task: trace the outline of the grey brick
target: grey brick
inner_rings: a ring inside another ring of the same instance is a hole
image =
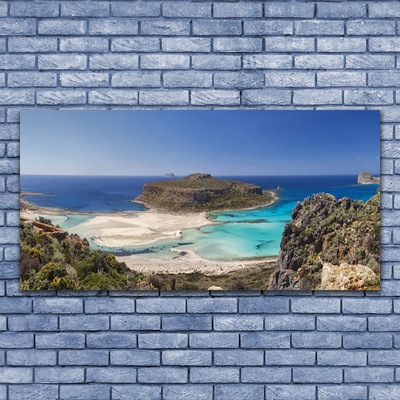
[[[215,350],[214,353],[214,364],[217,365],[234,366],[257,365],[264,365],[264,355],[263,351],[259,350]]]
[[[25,349],[23,350],[11,350],[7,352],[7,364],[10,366],[55,366],[57,359],[57,355],[56,351],[52,350],[38,350],[34,349],[30,350]]]
[[[212,316],[187,315],[182,316],[162,316],[162,329],[165,331],[189,331],[194,330],[198,331],[211,330],[212,324]]]
[[[147,334],[139,334],[138,342],[139,344],[139,348],[151,349],[186,348],[188,344],[188,335],[180,333],[151,333]]]
[[[200,366],[202,365],[207,366],[212,364],[212,352],[203,350],[167,350],[162,352],[162,365],[175,365],[196,366]]]
[[[385,348],[392,348],[392,338],[390,334],[380,333],[361,333],[353,334],[349,333],[344,335],[343,336],[343,347],[346,348],[362,349]]]
[[[400,330],[400,316],[395,315],[397,316],[370,317],[368,323],[369,321],[369,330],[372,331],[396,331]]]
[[[313,38],[302,38],[280,37],[269,37],[264,39],[265,51],[270,52],[296,52],[311,52],[315,50],[315,42]]]
[[[58,387],[55,385],[40,385],[31,383],[27,385],[22,384],[20,385],[11,385],[9,389],[9,399],[12,400],[25,399],[46,400],[50,398],[56,398],[58,395]]]
[[[337,333],[315,332],[309,332],[305,333],[301,332],[302,333],[292,333],[292,346],[295,348],[341,348],[341,334]]]
[[[5,19],[0,20],[0,36],[5,36],[26,35],[34,35],[36,31],[36,20],[34,19],[20,18],[22,19],[14,18],[13,17],[12,21]]]
[[[89,21],[89,35],[134,35],[138,34],[138,23],[136,20],[128,19],[115,19],[110,18],[106,19],[95,19]]]
[[[136,383],[136,370],[132,368],[117,367],[101,368],[95,368],[87,368],[86,375],[86,382],[91,383]]]
[[[338,69],[343,68],[344,64],[344,55],[323,55],[319,54],[317,55],[296,55],[294,61],[295,67],[302,69]]]
[[[390,90],[375,90],[366,89],[362,90],[344,90],[344,100],[345,104],[356,105],[385,105],[393,103],[393,92]]]
[[[15,17],[55,17],[59,16],[59,6],[57,3],[45,2],[32,2],[28,3],[20,1],[10,3],[10,16]]]
[[[125,38],[115,38],[111,39],[111,50],[114,52],[156,52],[160,50],[160,42],[159,38],[147,37],[129,37]]]
[[[318,351],[317,356],[317,364],[325,366],[367,366],[367,353],[358,351],[334,350],[325,350],[323,351]]]
[[[11,331],[56,331],[58,328],[58,320],[56,316],[50,316],[28,315],[22,316],[8,316],[8,329]]]
[[[140,33],[143,35],[158,35],[163,36],[168,35],[188,35],[190,32],[190,25],[189,21],[178,21],[180,20],[175,21],[163,20],[155,21],[145,20],[141,22],[141,29]]]
[[[36,348],[48,349],[53,348],[57,349],[60,348],[71,348],[76,349],[85,347],[85,335],[81,333],[65,333],[49,334],[36,334],[35,340]]]
[[[236,18],[251,17],[253,18],[262,17],[262,4],[254,3],[215,3],[213,10],[213,16],[216,18]]]
[[[265,393],[267,398],[283,400],[290,400],[300,398],[303,400],[314,400],[316,395],[316,390],[315,386],[305,385],[306,384],[299,385],[295,385],[267,385]]]
[[[152,367],[148,368],[138,368],[138,382],[143,383],[187,383],[188,379],[188,372],[187,368],[163,367],[159,367],[157,368]]]
[[[237,333],[209,332],[211,333],[191,333],[189,336],[189,346],[192,348],[239,348],[239,334]]]
[[[361,53],[366,51],[366,39],[362,38],[317,38],[317,51],[320,52],[348,53],[349,52]]]
[[[86,104],[86,92],[82,90],[83,91],[71,90],[48,90],[46,91],[41,91],[37,93],[36,98],[37,104],[44,105],[67,105]]]
[[[380,2],[382,3],[371,3],[369,7],[369,17],[374,18],[389,18],[400,17],[400,4],[393,2],[384,3]]]
[[[280,368],[252,367],[246,367],[241,369],[241,376],[242,382],[247,383],[291,383],[291,368]]]
[[[328,367],[322,368],[298,367],[293,369],[293,382],[298,383],[342,383],[342,369],[338,368],[330,368]]]
[[[252,333],[247,333],[241,334],[241,348],[259,348],[263,349],[268,348],[290,348],[290,333],[281,333],[259,332],[254,332]]]
[[[8,86],[11,87],[57,87],[57,77],[55,73],[45,72],[39,72],[33,71],[31,72],[10,72],[8,75]]]
[[[109,15],[109,5],[105,2],[100,2],[94,1],[96,2],[69,2],[61,4],[61,15],[64,17],[103,17]]]
[[[98,55],[90,55],[89,60],[90,68],[96,70],[113,70],[134,69],[138,69],[138,56],[134,54],[125,55],[123,54],[102,54]]]
[[[219,331],[234,331],[238,330],[247,331],[257,331],[263,329],[263,318],[261,315],[255,316],[239,316],[233,315],[231,316],[214,316],[214,330]]]
[[[108,51],[108,39],[95,37],[90,38],[60,38],[60,51],[67,52],[104,52]]]
[[[267,2],[264,6],[264,17],[275,18],[313,18],[314,14],[314,4],[310,3],[296,3],[296,4],[280,2]]]
[[[76,367],[62,368],[54,367],[52,368],[39,368],[35,370],[35,382],[42,383],[84,383],[84,368]]]
[[[90,298],[85,300],[85,312],[90,314],[113,313],[134,313],[135,309],[135,299],[115,298]]]
[[[359,35],[357,36],[366,35],[395,35],[395,21],[370,20],[354,20],[352,21],[347,21],[346,25],[346,29],[347,35]]]
[[[369,41],[369,50],[372,52],[396,52],[399,50],[400,46],[400,38],[392,38],[389,37],[385,38],[370,38]]]
[[[319,399],[324,400],[354,400],[352,399],[367,400],[367,390],[368,390],[366,386],[348,385],[341,385],[343,386],[333,385],[326,386],[318,385],[318,395]]]
[[[203,368],[199,367],[195,367],[190,369],[190,382],[195,383],[239,383],[239,376],[240,372],[239,368],[231,367],[211,367]]]
[[[310,20],[306,20],[304,21],[295,21],[295,33],[298,35],[306,36],[325,35],[330,36],[337,35],[339,36],[344,35],[344,21],[332,21]]]
[[[393,56],[389,55],[373,55],[367,54],[369,55],[346,55],[346,68],[351,69],[390,69],[394,68],[395,60]]]
[[[192,55],[192,66],[194,69],[207,70],[239,70],[241,67],[241,61],[240,56],[232,55]]]
[[[0,369],[0,383],[17,384],[25,383],[29,383],[33,381],[33,368],[16,368],[4,367]]]
[[[239,92],[234,91],[230,90],[191,90],[191,104],[194,105],[240,105],[240,96]]]
[[[42,314],[56,314],[83,313],[83,303],[81,299],[59,298],[37,298],[33,300],[33,309],[35,313]]]
[[[235,52],[233,53],[242,52],[260,52],[262,49],[262,38],[215,38],[213,41],[213,50],[216,52]]]
[[[136,348],[137,335],[135,333],[119,332],[100,332],[98,333],[91,333],[87,334],[87,347],[90,348]]]
[[[167,2],[162,5],[162,13],[164,17],[181,18],[204,18],[211,17],[211,3],[193,3],[182,1],[175,1],[173,2]]]
[[[128,350],[112,350],[110,353],[110,359],[111,365],[139,366],[156,366],[160,365],[160,354],[158,351],[146,350]]]
[[[320,331],[365,331],[367,326],[367,322],[365,317],[336,316],[322,316],[317,318],[317,329]]]
[[[39,37],[10,37],[8,40],[8,46],[9,52],[22,53],[22,52],[35,53],[39,53],[56,52],[57,48],[57,38]]]
[[[171,71],[163,73],[163,81],[164,87],[179,88],[185,88],[208,87],[212,87],[212,73],[208,72],[192,71]],[[160,79],[158,76],[158,84],[154,86],[160,86]]]
[[[80,315],[75,315],[73,316],[64,316],[60,317],[60,329],[64,331],[70,331],[83,330],[88,331],[109,330],[109,318],[106,316]]]
[[[118,17],[152,17],[159,16],[161,12],[160,9],[160,4],[155,2],[143,2],[115,2],[111,4],[111,15]]]
[[[140,65],[142,69],[189,69],[189,55],[176,55],[158,54],[153,55],[140,55]]]
[[[392,382],[394,381],[394,372],[392,368],[372,367],[365,367],[363,368],[346,368],[344,371],[344,378],[345,382],[358,383],[366,382],[371,383],[377,382],[381,383]]]
[[[345,19],[350,18],[361,18],[366,17],[367,13],[366,5],[358,3],[345,3],[341,4],[329,3],[317,3],[317,17],[320,18]]]
[[[265,86],[268,87],[315,87],[315,74],[307,72],[279,72],[269,71],[265,73]]]
[[[215,400],[223,400],[227,399],[234,400],[253,399],[256,400],[264,398],[264,385],[248,384],[242,384],[240,385],[215,385]]]
[[[97,384],[85,385],[76,385],[60,385],[60,399],[64,400],[76,398],[88,399],[105,400],[109,399],[110,386],[106,385]]]
[[[291,306],[292,312],[297,313],[340,313],[340,300],[333,298],[320,298],[316,299],[300,298],[292,299]]]
[[[231,20],[193,20],[193,35],[202,36],[207,36],[230,35],[228,36],[240,35],[242,31],[241,21]]]
[[[66,73],[62,72],[60,75],[60,83],[62,87],[107,87],[109,84],[109,77],[108,73],[90,72],[80,72],[76,73],[74,72]],[[41,73],[41,77],[42,75],[45,73]]]
[[[363,299],[342,299],[343,306],[342,304],[343,313],[364,314],[390,314],[392,311],[392,304],[391,300],[381,299],[368,299],[363,298]]]
[[[245,21],[243,26],[245,35],[254,35],[258,36],[263,35],[289,35],[293,34],[293,23],[290,21],[262,20],[264,21]]]
[[[103,366],[108,365],[108,352],[104,350],[90,350],[85,349],[83,350],[63,350],[59,351],[59,365],[63,366],[76,365],[84,365]]]
[[[296,315],[278,315],[276,316],[267,316],[265,319],[265,330],[292,330],[296,331],[313,330],[315,329],[315,317],[304,316]]]
[[[315,351],[303,350],[265,350],[265,364],[278,366],[285,365],[289,366],[298,365],[314,365],[316,360],[316,355]]]
[[[189,104],[189,92],[185,90],[175,90],[174,92],[162,91],[145,91],[143,90],[139,92],[139,104],[144,105],[185,105]],[[175,313],[181,312],[179,307],[173,311],[169,311]],[[159,312],[169,312],[165,310]],[[147,312],[146,310],[141,312]]]
[[[159,330],[161,325],[160,318],[159,316],[132,315],[117,315],[115,316],[111,316],[111,329],[116,330]]]
[[[369,365],[393,365],[395,366],[400,365],[400,351],[396,350],[373,350],[368,352],[368,361]]]
[[[351,86],[357,87],[362,86],[366,86],[366,72],[355,72],[339,71],[341,72],[333,71],[328,71],[324,72],[317,72],[317,83],[319,87],[337,87],[344,86],[342,87]]]
[[[35,55],[11,55],[0,55],[0,69],[5,70],[14,70],[14,69],[18,70],[22,69],[27,70],[34,69],[35,63]]]
[[[133,385],[120,385],[112,387],[112,398],[120,400],[124,399],[125,400],[143,400],[141,399],[157,400],[161,399],[161,386],[150,385],[140,385],[137,384]],[[182,387],[182,385],[179,386]]]
[[[291,93],[289,90],[267,89],[244,90],[242,94],[242,101],[244,105],[264,105],[262,104],[271,105],[287,105],[291,103]]]
[[[59,19],[55,20],[40,20],[38,23],[38,33],[41,35],[82,35],[86,33],[86,26],[85,21],[81,21],[65,19],[64,20]]]
[[[89,92],[89,96],[88,100],[89,104],[94,104],[107,105],[111,104],[122,105],[134,105],[138,103],[138,94],[136,91],[128,90],[120,90],[105,89],[99,90]]]
[[[256,297],[258,298],[243,298],[239,299],[239,313],[255,313],[257,312],[262,313],[284,313],[289,311],[289,299],[285,298],[273,297],[275,298]]]
[[[211,52],[211,39],[207,38],[162,38],[162,51],[169,52],[182,52],[182,49],[185,49],[185,52]]]
[[[163,387],[163,396],[164,400],[185,400],[189,398],[194,398],[198,400],[206,400],[212,398],[213,390],[212,386],[206,385],[191,385],[185,384],[187,385],[167,385]]]
[[[85,55],[67,54],[58,54],[54,55],[38,55],[38,69],[41,70],[69,70],[67,69],[76,70],[74,69],[82,70],[86,68],[87,64],[87,58]]]

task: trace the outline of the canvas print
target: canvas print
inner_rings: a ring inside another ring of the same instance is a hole
[[[27,110],[21,112],[21,174],[20,277],[22,290],[375,290],[380,288],[380,176],[380,132],[379,111],[172,110]]]

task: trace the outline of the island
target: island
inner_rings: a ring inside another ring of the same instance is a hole
[[[143,205],[148,208],[163,212],[174,213],[192,213],[228,210],[234,210],[256,208],[270,205],[276,201],[277,197],[276,193],[271,191],[263,191],[261,187],[252,184],[234,180],[217,179],[206,173],[195,173],[182,178],[165,181],[158,181],[144,184],[143,191],[137,198],[132,201]]]
[[[378,177],[374,177],[371,173],[367,172],[362,172],[358,175],[358,179],[357,183],[360,184],[379,184],[380,182],[380,178]]]
[[[171,178],[175,178],[175,174],[171,172],[172,173],[167,173],[162,176],[164,177]]]

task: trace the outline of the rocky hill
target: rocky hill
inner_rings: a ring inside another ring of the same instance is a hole
[[[260,187],[255,185],[232,180],[222,180],[214,178],[209,174],[196,173],[183,178],[149,183],[145,184],[142,193],[133,201],[141,203],[150,208],[154,208],[160,211],[169,212],[190,212],[213,211],[228,209],[240,209],[268,205],[274,202],[275,198],[274,194],[270,192],[264,192]]]
[[[380,215],[379,211],[380,197],[379,192],[366,202],[358,201],[345,197],[337,200],[333,195],[322,193],[313,196],[296,205],[292,213],[292,221],[285,226],[282,238],[278,264],[278,268],[272,274],[269,281],[269,289],[299,289],[308,290],[313,289],[346,290],[379,289],[380,257]]]
[[[367,172],[361,172],[358,177],[358,179],[357,183],[360,184],[379,184],[380,182],[380,178],[378,177],[374,177],[371,173]]]

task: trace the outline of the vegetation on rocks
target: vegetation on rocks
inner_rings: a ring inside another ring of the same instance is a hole
[[[20,229],[21,250],[20,254],[21,276],[21,290],[51,290],[55,289],[74,290],[98,290],[115,289],[119,290],[134,289],[155,289],[146,280],[145,275],[132,272],[125,264],[117,261],[114,255],[98,250],[90,250],[86,239],[80,239],[78,235],[67,234],[63,235],[55,235],[57,228],[52,225],[48,219],[45,223],[41,221],[39,226],[48,225],[46,232],[34,225],[34,221],[21,220]]]
[[[302,289],[307,290],[320,288],[322,271],[324,264],[338,267],[344,263],[354,266],[367,267],[373,272],[372,276],[379,277],[374,281],[361,281],[360,277],[355,276],[348,280],[345,289],[349,290],[372,289],[379,289],[380,255],[380,214],[379,210],[380,196],[379,192],[366,202],[359,201],[348,198],[337,199],[332,195],[323,193],[314,195],[297,204],[292,213],[292,221],[286,225],[283,233],[279,258],[278,267],[270,277],[269,289]]]
[[[134,200],[161,211],[170,212],[190,212],[215,211],[229,209],[239,209],[255,207],[270,204],[274,198],[270,192],[264,192],[260,187],[255,185],[232,180],[222,180],[214,178],[211,175],[196,173],[183,178],[149,183],[145,184],[143,188],[143,192]]]

